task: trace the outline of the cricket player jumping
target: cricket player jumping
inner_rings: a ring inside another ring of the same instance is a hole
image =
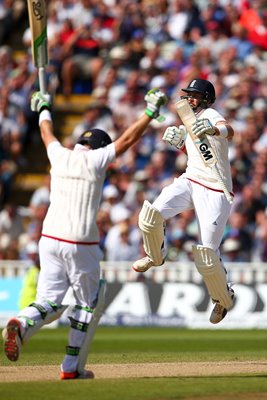
[[[226,279],[226,270],[220,259],[219,247],[221,243],[225,227],[230,213],[231,205],[225,196],[220,184],[212,169],[204,164],[200,153],[184,125],[178,127],[172,126],[167,128],[163,136],[163,141],[172,145],[186,153],[188,158],[186,171],[179,178],[175,178],[172,184],[164,188],[160,194],[152,204],[146,200],[139,214],[139,226],[142,232],[144,247],[147,256],[135,262],[132,268],[137,272],[144,272],[153,267],[163,265],[165,256],[164,241],[164,224],[166,220],[177,215],[186,210],[194,209],[198,223],[200,244],[194,245],[192,250],[196,266],[203,279],[212,300],[215,304],[209,320],[214,324],[219,323],[233,306],[234,291],[229,286]],[[228,140],[232,139],[234,133],[233,129],[219,113],[210,106],[215,102],[215,89],[211,82],[201,79],[193,79],[187,87],[181,90],[187,94],[181,98],[186,98],[195,114],[196,119],[192,126],[193,135],[201,140],[207,134],[217,161],[218,170],[225,186],[232,196],[232,185],[230,163],[228,157]],[[206,157],[210,157],[207,152]]]
[[[31,100],[31,109],[39,114],[39,123],[43,142],[47,150],[47,154],[51,164],[51,190],[50,205],[43,224],[42,236],[39,243],[40,263],[41,267],[38,284],[36,301],[21,311],[17,317],[11,319],[3,331],[4,346],[6,355],[11,361],[17,361],[22,345],[43,326],[60,317],[66,307],[61,305],[69,286],[73,289],[76,305],[68,316],[70,321],[69,340],[61,367],[60,379],[94,378],[93,372],[84,370],[90,343],[103,310],[104,302],[104,282],[100,282],[100,262],[103,256],[99,246],[99,236],[96,221],[106,171],[111,162],[139,140],[152,119],[163,120],[159,113],[160,108],[167,101],[166,96],[159,89],[152,89],[145,96],[146,105],[145,113],[122,134],[115,142],[111,142],[109,135],[100,129],[93,129],[84,133],[79,139],[73,150],[63,147],[54,135],[51,114],[50,96],[39,92],[34,93]]]

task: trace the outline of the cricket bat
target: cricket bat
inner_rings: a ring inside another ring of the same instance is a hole
[[[41,93],[45,94],[47,91],[47,87],[45,71],[45,67],[48,63],[47,31],[47,16],[46,5],[45,0],[27,0],[28,6],[29,21],[32,39],[32,50],[33,64],[37,67],[38,71],[39,84]]]
[[[205,166],[211,168],[217,180],[229,203],[232,204],[233,202],[233,197],[228,190],[224,183],[217,165],[218,162],[211,145],[207,137],[199,138],[192,132],[192,125],[195,121],[196,117],[191,107],[186,99],[180,99],[176,104],[176,109],[179,116],[182,122],[186,128],[194,144],[198,151]]]
[[[90,322],[85,336],[84,341],[80,349],[78,360],[78,365],[77,369],[80,374],[82,374],[84,370],[91,346],[94,337],[99,321],[102,316],[104,312],[105,300],[106,288],[107,282],[103,279],[101,279],[100,282],[98,295],[97,304],[92,315],[92,318]]]

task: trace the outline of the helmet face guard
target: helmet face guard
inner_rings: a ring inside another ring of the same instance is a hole
[[[109,135],[104,131],[100,129],[93,129],[86,131],[78,138],[77,143],[78,144],[85,145],[89,145],[92,149],[96,149],[107,146],[108,144],[112,143],[112,141]]]
[[[207,80],[201,79],[193,79],[189,84],[187,88],[184,88],[181,90],[187,93],[194,92],[198,93],[202,95],[202,98],[198,106],[204,109],[205,109],[209,107],[214,103],[216,99],[214,85],[213,87],[212,83]],[[182,97],[186,98],[186,95]]]

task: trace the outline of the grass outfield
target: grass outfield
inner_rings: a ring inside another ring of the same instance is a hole
[[[86,399],[103,400],[137,400],[210,399],[267,399],[267,330],[191,330],[170,328],[121,328],[99,327],[90,354],[90,364],[93,370],[100,364],[125,364],[125,370],[129,369],[130,364],[147,363],[146,376],[125,378],[85,380],[62,381],[57,380],[59,367],[67,340],[68,329],[64,328],[55,329],[43,329],[24,347],[20,359],[17,363],[11,363],[4,356],[2,350],[0,355],[0,400],[55,400],[76,398],[80,400]],[[177,363],[189,363],[211,363],[218,368],[226,362],[230,365],[237,362],[261,364],[263,373],[248,372],[219,374],[206,374],[204,369],[199,376],[190,375],[184,376],[174,376],[150,377],[151,363]],[[31,373],[35,378],[25,382],[2,382],[1,375],[17,373],[24,374],[31,366]],[[36,377],[40,371],[41,366],[54,366],[56,370],[54,380],[36,381]]]

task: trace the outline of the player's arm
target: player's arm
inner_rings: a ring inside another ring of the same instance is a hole
[[[44,95],[40,92],[35,92],[31,98],[31,110],[39,113],[39,123],[42,141],[47,148],[50,143],[58,139],[54,136],[53,125],[51,117],[51,102],[49,93]]]
[[[225,122],[218,122],[215,126],[215,136],[224,137],[228,139],[228,140],[232,140],[232,139],[234,135],[234,130],[232,126],[229,123]]]
[[[123,153],[134,144],[135,144],[142,135],[149,124],[153,119],[163,120],[163,117],[160,116],[160,107],[167,103],[167,97],[163,92],[156,88],[155,88],[146,93],[145,100],[147,104],[144,115],[142,116],[128,128],[126,130],[114,143],[115,145],[116,157]]]

